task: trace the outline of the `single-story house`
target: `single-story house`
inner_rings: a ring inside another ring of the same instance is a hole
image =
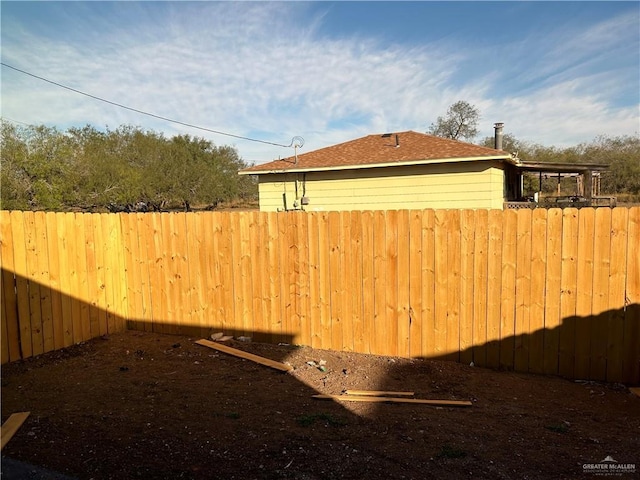
[[[516,158],[508,152],[411,131],[371,135],[336,145],[251,167],[240,171],[240,175],[258,175],[260,211],[276,211],[300,209],[311,211],[347,210],[450,208],[473,208],[502,209],[505,201],[519,199],[520,193]]]

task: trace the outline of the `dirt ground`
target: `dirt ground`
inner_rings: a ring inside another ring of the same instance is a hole
[[[82,479],[458,479],[555,479],[596,478],[594,472],[583,472],[583,464],[597,464],[608,456],[623,464],[636,464],[636,473],[625,473],[624,478],[640,477],[640,400],[623,386],[571,381],[553,377],[495,371],[447,362],[380,357],[282,345],[230,342],[230,346],[293,365],[289,374],[197,345],[193,338],[129,331],[2,367],[2,422],[13,412],[31,411],[30,417],[5,448],[2,455]],[[342,403],[311,398],[316,393],[340,394],[345,389],[413,391],[418,399],[472,400],[472,407],[458,408],[408,404]],[[325,360],[325,371],[306,362]]]

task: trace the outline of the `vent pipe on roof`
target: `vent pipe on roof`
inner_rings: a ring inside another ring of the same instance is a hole
[[[494,141],[494,145],[495,149],[500,150],[502,150],[503,146],[503,129],[504,123],[500,122],[494,124],[495,134]]]
[[[396,144],[396,148],[400,146],[399,140],[399,136],[397,133],[395,136]]]

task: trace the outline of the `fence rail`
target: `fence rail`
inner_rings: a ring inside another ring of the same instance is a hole
[[[2,276],[2,362],[14,361],[127,328],[161,332],[206,335],[215,330],[250,336],[260,341],[289,341],[321,348],[398,356],[450,359],[485,366],[598,380],[640,383],[640,207],[607,209],[423,210],[344,212],[236,212],[105,214],[0,211]]]

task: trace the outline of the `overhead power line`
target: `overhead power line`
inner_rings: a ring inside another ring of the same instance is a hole
[[[1,65],[21,73],[40,80],[90,98],[138,113],[169,122],[212,133],[244,140],[287,148],[293,147],[299,137],[295,137],[289,145],[266,141],[220,131],[207,128],[184,122],[147,112],[134,108],[112,101],[84,92],[62,84],[23,70],[0,61]]]

